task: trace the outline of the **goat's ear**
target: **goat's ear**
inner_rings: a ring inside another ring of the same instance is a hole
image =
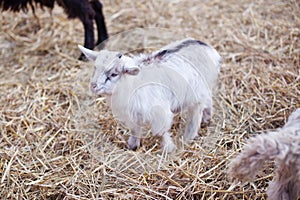
[[[127,66],[125,65],[122,70],[122,72],[128,74],[132,75],[136,75],[140,72],[140,68],[139,67],[134,65],[132,66]]]
[[[89,60],[94,61],[95,61],[99,53],[95,51],[90,50],[80,45],[78,45],[79,48],[82,52]]]

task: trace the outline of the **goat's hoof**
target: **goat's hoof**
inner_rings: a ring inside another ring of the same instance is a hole
[[[202,128],[208,127],[210,125],[211,121],[209,119],[208,121],[202,122],[200,126]]]
[[[201,123],[202,124],[209,124],[211,120],[211,118],[204,118],[203,116]]]
[[[137,145],[130,145],[128,144],[127,146],[129,150],[131,150],[135,151],[139,148],[138,147]]]
[[[211,120],[212,114],[212,108],[206,108],[203,110],[202,123],[207,123]]]
[[[191,142],[196,138],[197,134],[184,134],[183,139],[186,143],[190,143]]]
[[[83,54],[81,54],[78,59],[78,60],[85,61],[85,62],[88,61],[87,57]]]
[[[128,146],[127,144],[128,149],[133,150],[137,150],[139,148],[140,144],[140,139],[133,136],[129,136],[131,137],[128,139]]]
[[[161,148],[162,150],[168,152],[166,153],[171,153],[175,151],[177,148],[175,144],[174,145],[173,141],[170,141],[166,143],[162,143]]]

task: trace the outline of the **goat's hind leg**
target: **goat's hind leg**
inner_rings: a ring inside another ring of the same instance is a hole
[[[203,113],[203,109],[201,104],[195,104],[195,105],[190,107],[187,112],[188,116],[187,123],[185,131],[183,138],[184,138],[184,141],[188,142],[192,140],[198,135],[198,131],[200,127],[202,119]]]

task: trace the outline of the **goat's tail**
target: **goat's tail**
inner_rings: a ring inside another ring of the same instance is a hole
[[[218,70],[219,72],[220,68],[220,64],[222,60],[222,58],[218,52],[213,47],[209,46],[208,47],[207,51],[208,55],[208,56],[211,60]]]
[[[270,133],[258,135],[254,138],[250,138],[241,153],[237,157],[233,159],[229,165],[228,173],[233,177],[238,180],[243,182],[252,180],[257,173],[259,169],[261,169],[263,165],[266,160],[281,159],[284,157],[287,152],[283,151],[281,147],[280,140],[278,143],[279,138],[282,134],[279,132],[270,132]]]

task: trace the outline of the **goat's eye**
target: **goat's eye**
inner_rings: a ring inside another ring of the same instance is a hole
[[[115,77],[119,75],[115,73],[113,73],[112,72],[111,77]]]

